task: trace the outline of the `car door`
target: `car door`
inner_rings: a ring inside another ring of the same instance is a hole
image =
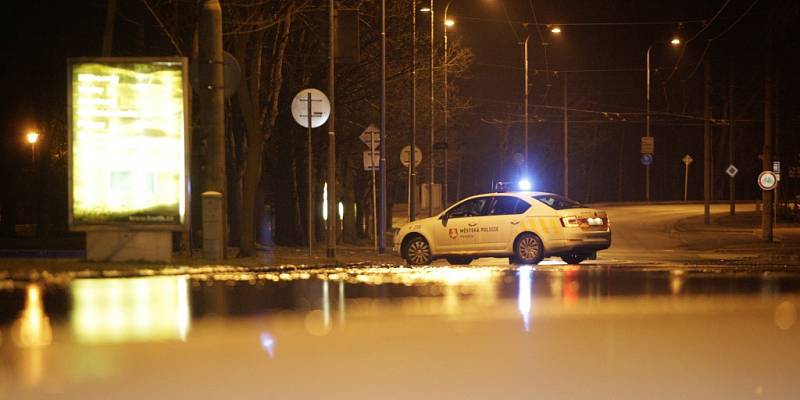
[[[483,250],[485,248],[480,241],[480,227],[486,211],[491,200],[491,196],[482,196],[465,200],[450,209],[442,216],[434,231],[436,246],[435,251],[439,253],[463,253]]]
[[[525,201],[515,196],[507,195],[505,196],[495,196],[487,212],[481,227],[481,240],[489,251],[502,251],[508,248],[510,243],[521,229],[523,215],[531,205]]]

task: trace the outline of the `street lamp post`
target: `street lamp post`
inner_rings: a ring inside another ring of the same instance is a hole
[[[37,131],[33,130],[30,130],[26,135],[26,140],[31,146],[32,165],[35,165],[36,154],[35,151],[35,147],[40,135]]]
[[[430,73],[430,120],[429,155],[428,159],[429,171],[428,200],[428,217],[433,216],[433,188],[435,180],[434,177],[435,166],[434,161],[435,126],[434,79],[434,34],[435,30],[434,11],[434,1],[430,0],[430,6],[422,9],[419,11],[430,13],[430,65],[429,69]],[[411,149],[412,153],[415,150]]]
[[[524,106],[523,104],[524,112],[524,169],[527,174],[528,168],[528,128],[529,114],[528,110],[529,92],[528,69],[528,44],[530,36],[530,32],[526,37],[523,43],[524,63]]]
[[[651,58],[650,54],[653,46],[663,42],[655,42],[648,46],[645,59],[646,69],[646,137],[651,137],[650,124],[651,126],[651,104],[650,100],[651,96],[651,87],[650,83],[651,79],[650,75],[651,67]],[[649,163],[646,167],[646,180],[645,187],[646,201],[650,201],[650,166]],[[676,46],[680,45],[681,42],[679,38],[675,37],[670,41],[671,45]]]
[[[409,221],[414,221],[416,217],[416,168],[415,164],[416,160],[415,152],[416,146],[416,118],[415,114],[416,110],[416,58],[415,54],[416,46],[416,1],[412,1],[412,12],[411,69],[411,99],[410,118],[411,122],[410,137],[410,151],[408,187],[408,201]]]
[[[650,53],[654,44],[651,44],[646,51],[646,137],[650,138],[650,123],[651,115],[650,100],[651,96],[650,91],[651,90],[650,85]],[[646,201],[650,201],[650,165],[648,164],[644,167],[646,167],[646,180],[645,187]]]
[[[444,116],[444,141],[447,145],[444,150],[444,171],[443,190],[444,206],[446,207],[449,203],[448,178],[448,161],[449,139],[448,121],[449,117],[448,106],[448,38],[447,33],[450,26],[454,25],[453,21],[448,19],[448,10],[453,0],[449,0],[444,9],[443,28],[443,40],[444,50],[443,73],[444,87],[443,94],[444,106],[443,110]]]

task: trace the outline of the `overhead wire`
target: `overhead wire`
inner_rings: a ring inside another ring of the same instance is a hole
[[[760,0],[754,0],[751,4],[733,23],[727,28],[722,32],[716,36],[710,39],[711,40],[715,40],[727,33],[729,31],[741,21],[745,16],[749,14],[749,13],[759,1]]]
[[[665,83],[670,82],[672,78],[676,73],[690,42],[694,40],[707,29],[711,26],[728,5],[731,0],[726,0],[723,4],[717,11],[711,19],[706,23],[704,23],[702,28],[693,36],[684,42],[684,44],[682,47],[681,52],[674,66],[672,71],[665,81]],[[703,53],[704,56],[708,48],[708,43]],[[697,63],[698,66],[701,63]],[[692,74],[693,76],[694,70]]]
[[[534,4],[534,0],[529,0],[530,9],[533,17],[536,30],[540,40],[540,42],[543,48],[544,53],[544,57],[545,67],[546,71],[549,71],[549,63],[548,59],[547,48],[544,44],[545,42],[543,37],[535,10]],[[549,81],[549,75],[548,78]]]
[[[501,5],[507,22],[518,43],[520,43],[521,39],[513,25],[503,1],[501,1]]]
[[[694,69],[692,71],[687,78],[687,80],[691,79],[697,71],[699,67],[702,63],[713,41],[721,37],[729,31],[745,17],[750,11],[760,0],[754,0],[748,8],[729,26],[719,34],[707,40],[706,45],[700,58]]]
[[[600,22],[559,22],[558,26],[624,26],[647,25],[672,25],[700,23],[704,22],[706,20],[692,19],[687,20],[641,21],[622,21]],[[491,18],[486,18],[457,14],[452,15],[460,20],[469,20],[499,23],[506,23],[511,22],[512,24],[525,25],[533,25],[546,26],[551,24],[545,23],[537,23],[529,21],[511,20],[509,18],[502,20]]]

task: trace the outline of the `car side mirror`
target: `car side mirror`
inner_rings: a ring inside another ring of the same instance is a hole
[[[440,221],[441,219],[442,221],[442,225],[445,226],[447,225],[448,218],[449,220],[448,214],[444,213],[439,216]]]

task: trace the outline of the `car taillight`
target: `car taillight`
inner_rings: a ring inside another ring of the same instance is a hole
[[[561,219],[561,223],[563,227],[579,227],[580,223],[577,217],[575,216],[570,216],[568,217],[562,217]]]

